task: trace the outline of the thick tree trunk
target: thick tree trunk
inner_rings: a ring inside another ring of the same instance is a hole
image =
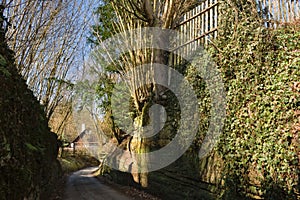
[[[148,185],[148,172],[147,174],[148,166],[148,161],[149,161],[148,157],[145,153],[149,152],[149,148],[148,143],[146,138],[142,138],[144,137],[143,130],[144,132],[143,126],[144,126],[150,121],[146,120],[148,119],[147,115],[148,111],[148,105],[150,105],[146,103],[143,107],[141,114],[141,115],[135,118],[134,123],[135,133],[132,140],[131,141],[131,150],[135,153],[140,155],[140,157],[136,159],[133,168],[134,166],[133,173],[132,173],[134,181],[138,183],[143,187],[147,187]],[[142,172],[143,170],[143,173],[139,173]]]
[[[169,39],[169,35],[167,35],[165,31],[154,37],[154,46],[160,46],[161,48],[162,49],[153,49],[153,57],[152,64],[155,65],[157,64],[166,65],[168,64],[169,53],[163,49],[162,48],[164,48],[169,47],[170,43]],[[155,68],[154,72],[155,80],[155,100],[159,102],[163,98],[161,98],[165,90],[165,86],[164,88],[163,85],[167,85],[168,81],[168,71],[164,68]],[[156,84],[159,83],[161,84]]]

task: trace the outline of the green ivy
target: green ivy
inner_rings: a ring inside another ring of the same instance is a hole
[[[5,58],[1,55],[0,56],[0,72],[4,74],[6,77],[11,76],[10,72],[4,67],[7,65],[7,62]]]
[[[224,180],[223,188],[228,192],[223,193],[223,198],[228,198],[228,194],[232,192],[245,196],[259,196],[268,199],[277,199],[296,198],[299,171],[297,154],[299,150],[298,132],[294,131],[295,124],[299,123],[295,112],[300,109],[300,93],[294,91],[293,85],[299,81],[300,73],[300,30],[288,26],[274,30],[265,28],[261,19],[255,11],[255,1],[249,0],[224,0],[219,3],[219,28],[218,37],[210,51],[217,65],[222,73],[227,95],[227,113],[226,124],[219,145],[218,150],[225,163],[223,174]]]

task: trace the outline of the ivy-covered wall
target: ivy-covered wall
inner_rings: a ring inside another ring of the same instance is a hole
[[[256,197],[263,197],[267,199],[296,199],[299,194],[299,155],[300,89],[300,24],[296,21],[289,24],[281,24],[276,30],[264,28],[262,21],[257,13],[254,0],[224,0],[219,3],[219,22],[218,37],[210,49],[213,58],[220,70],[225,84],[227,99],[227,111],[226,124],[218,147],[218,151],[223,159],[224,165],[222,172],[224,179],[222,186],[225,192],[221,196],[226,199],[230,199],[232,195]]]

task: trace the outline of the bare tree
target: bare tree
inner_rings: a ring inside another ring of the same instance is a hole
[[[83,62],[81,54],[85,48],[86,31],[89,25],[88,18],[91,12],[92,1],[80,0],[72,0],[68,1],[60,0],[2,0],[2,4],[5,8],[5,14],[7,18],[7,26],[6,39],[9,45],[15,53],[17,65],[19,72],[27,82],[28,85],[40,102],[44,105],[47,116],[50,119],[55,109],[62,100],[67,96],[71,94],[70,89],[71,76],[72,72],[81,66]]]

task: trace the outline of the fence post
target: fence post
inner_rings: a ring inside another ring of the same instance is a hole
[[[81,132],[85,131],[86,127],[84,123],[83,123],[81,127]]]
[[[75,143],[71,143],[71,147],[73,148],[73,155],[75,155],[75,149],[76,143],[74,142]]]

